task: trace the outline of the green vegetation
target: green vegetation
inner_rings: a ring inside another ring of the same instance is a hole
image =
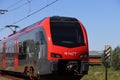
[[[120,80],[120,48],[118,45],[116,48],[111,51],[110,61],[109,59],[108,64],[108,66],[107,64],[108,68],[108,80]],[[104,66],[106,65],[105,58],[105,54],[103,53],[101,57],[101,61],[103,65],[101,66],[91,66],[89,69],[88,75],[86,75],[80,80],[105,80],[105,67]]]
[[[89,68],[89,72],[87,76],[86,74],[81,80],[105,80],[105,68],[102,66],[94,66]],[[108,70],[108,80],[120,80],[120,71],[116,71],[110,68]]]
[[[118,46],[112,51],[111,56],[111,61],[110,59],[111,67],[115,70],[120,70],[120,47]]]

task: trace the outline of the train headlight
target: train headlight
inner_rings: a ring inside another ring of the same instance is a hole
[[[54,53],[51,53],[51,57],[56,58],[62,58],[62,55]]]
[[[80,53],[79,58],[88,58],[88,54],[81,54]]]

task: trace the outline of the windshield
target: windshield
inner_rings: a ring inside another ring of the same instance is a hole
[[[84,41],[83,34],[82,30],[78,22],[74,22],[70,21],[72,22],[51,22],[51,32],[53,43],[54,45],[58,45],[68,47],[72,47],[84,45]]]

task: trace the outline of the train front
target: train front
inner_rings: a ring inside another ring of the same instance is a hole
[[[46,34],[47,34],[48,41],[47,42],[48,46],[47,47],[48,51],[47,55],[48,54],[47,58],[50,62],[50,67],[51,73],[66,74],[79,75],[83,75],[88,73],[88,66],[89,68],[88,61],[88,41],[86,31],[83,25],[77,19],[68,17],[51,17],[49,18],[50,26],[49,24],[49,29]],[[49,33],[49,37],[48,35]]]

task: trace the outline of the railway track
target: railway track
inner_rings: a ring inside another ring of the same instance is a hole
[[[14,76],[4,75],[0,74],[0,80],[25,80],[25,79],[13,77]]]
[[[83,78],[79,76],[78,78],[76,75],[76,77],[73,75],[70,76],[70,73],[69,75],[63,74],[59,75],[61,74],[54,74],[48,75],[34,76],[28,76],[29,74],[28,75],[22,72],[17,72],[5,70],[0,70],[0,80],[80,80],[80,78]]]
[[[65,76],[59,76],[59,75],[49,75],[49,76],[42,76],[38,79],[37,78],[32,78],[32,79],[27,76],[27,77],[26,76],[21,76],[21,74],[19,73],[20,75],[18,75],[18,73],[17,74],[15,74],[16,72],[14,73],[13,71],[11,75],[9,71],[5,71],[5,73],[2,73],[0,72],[0,80],[80,80],[80,79],[75,79],[70,76],[65,77]],[[6,72],[7,72],[7,73]],[[22,75],[23,75],[23,74]]]
[[[0,80],[32,80],[30,77],[23,73],[19,72],[10,71],[6,70],[0,70]]]

